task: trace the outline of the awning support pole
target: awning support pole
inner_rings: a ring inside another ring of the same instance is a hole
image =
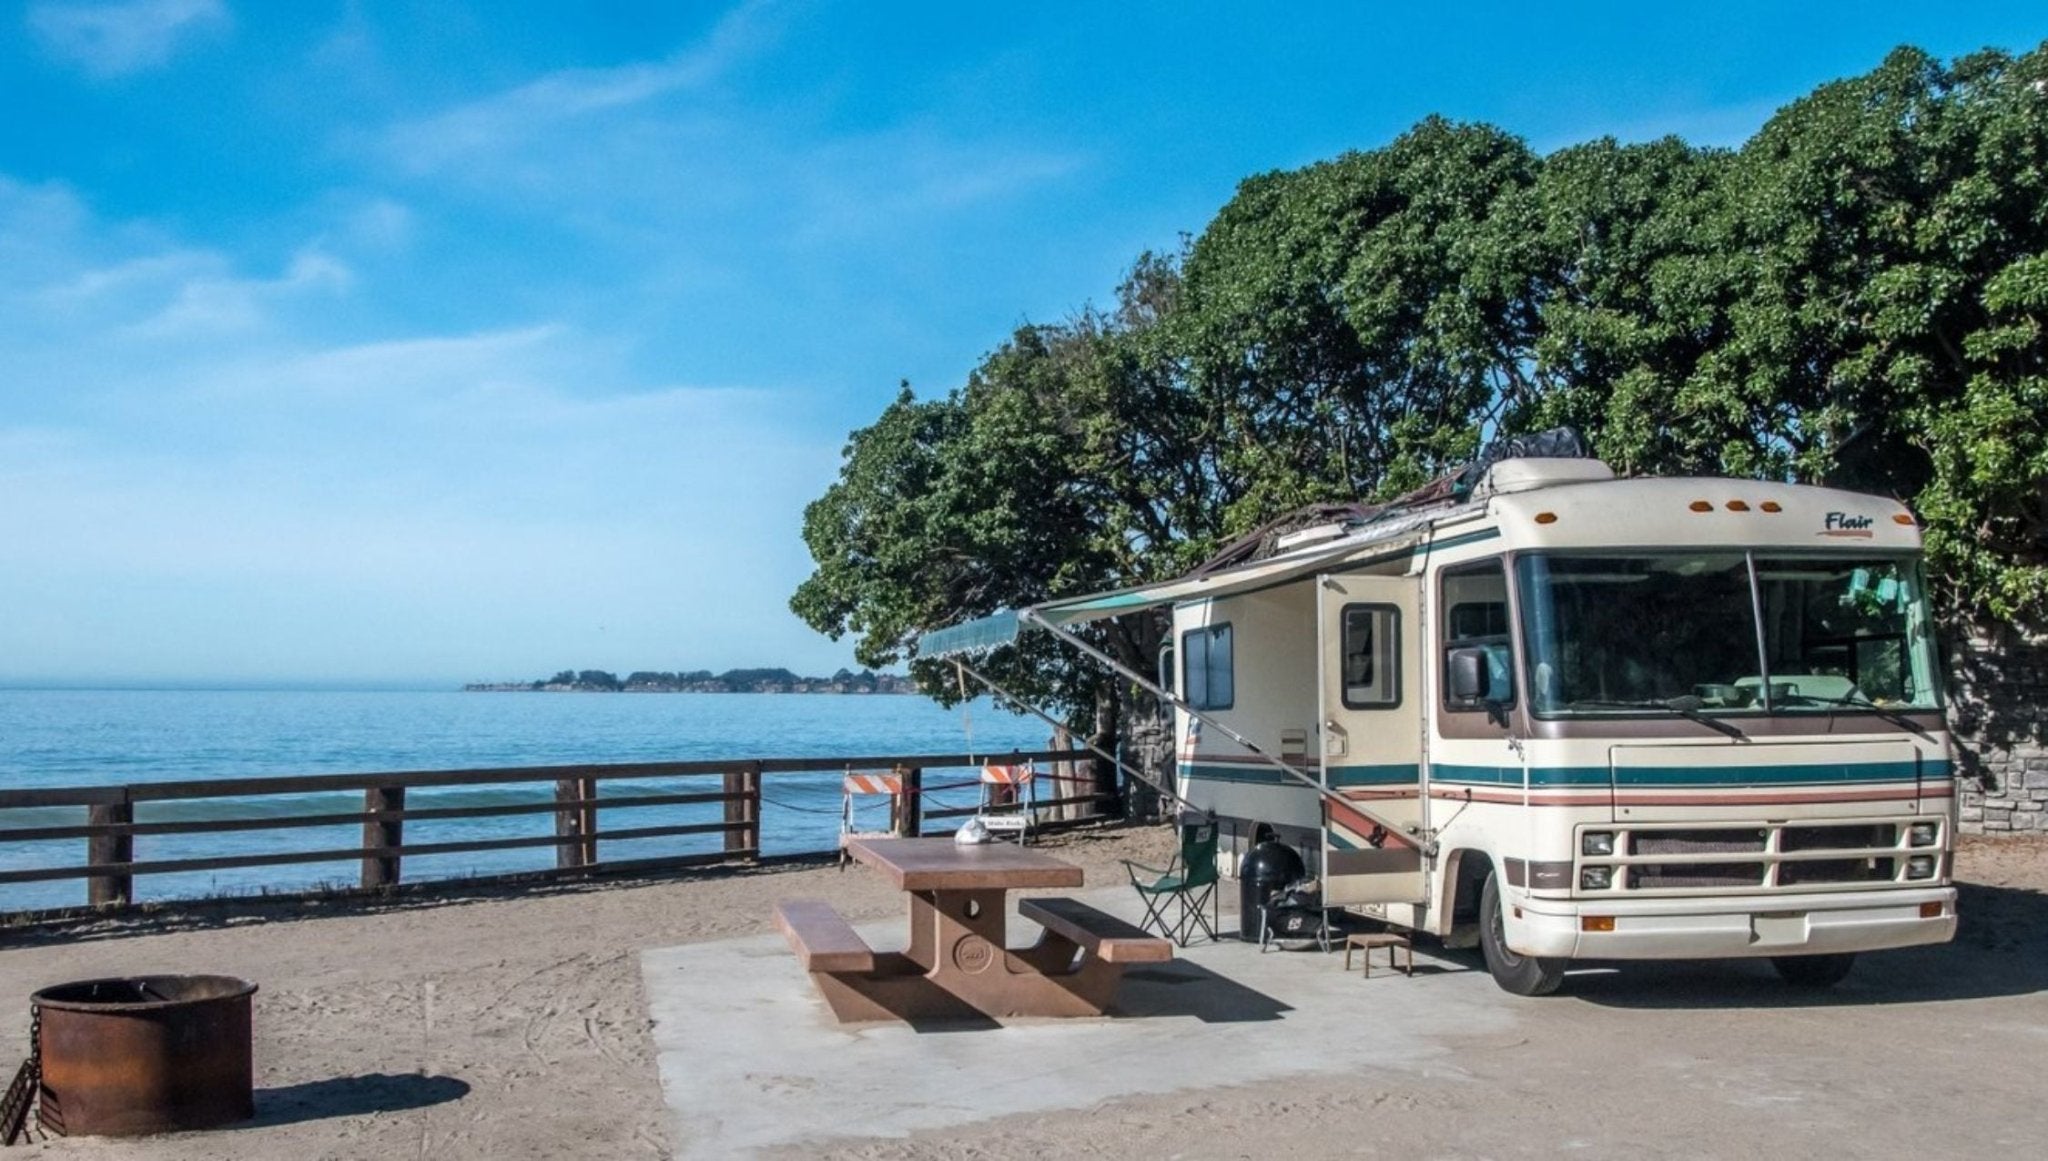
[[[972,677],[992,691],[1058,730],[1067,730],[1066,725],[1010,692],[985,675],[955,658],[954,663],[959,670]],[[1172,804],[1185,805],[1170,788],[1162,786],[1144,773],[1088,740],[1082,738],[1082,744],[1085,749],[1110,762],[1118,769],[1150,787]]]
[[[1389,838],[1430,853],[1421,836],[1407,832],[1403,825],[1382,815],[1360,802],[1349,799],[1325,786],[1320,779],[1265,751],[1242,734],[1198,709],[1144,675],[1128,667],[1079,636],[1043,618],[1033,608],[1019,609],[1019,618],[1041,628],[1159,698],[1180,709],[1247,749],[1251,754],[1314,792],[1321,798],[1362,816],[1384,829]]]

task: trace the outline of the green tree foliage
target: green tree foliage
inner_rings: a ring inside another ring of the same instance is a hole
[[[1522,391],[1535,333],[1528,248],[1494,221],[1533,182],[1538,161],[1521,141],[1490,127],[1457,125],[1432,117],[1385,148],[1247,181],[1192,247],[1185,264],[1185,287],[1166,329],[1227,480],[1225,524],[1242,529],[1303,503],[1406,491],[1472,453],[1493,400]]]
[[[1183,551],[1183,539],[1172,522],[1176,491],[1146,481],[1186,467],[1139,433],[1155,423],[1141,405],[1143,358],[1131,324],[1089,314],[1065,326],[1026,326],[982,362],[964,387],[939,400],[919,401],[905,388],[874,424],[853,434],[839,480],[806,510],[804,536],[820,566],[796,593],[791,606],[812,625],[834,636],[857,633],[856,658],[866,666],[887,666],[907,656],[911,641],[923,630],[1064,593],[1111,585],[1131,576],[1150,553]],[[1101,674],[1069,662],[1050,641],[1031,637],[987,660],[985,671],[1021,696],[1065,707],[1076,720],[1105,719],[1114,712]],[[1140,664],[1156,643],[1156,630],[1126,623],[1100,631],[1101,644]],[[912,674],[941,701],[954,702],[963,690],[946,667],[923,658],[913,662]],[[1134,278],[1127,307],[1137,313],[1146,278],[1170,277],[1169,265]]]
[[[907,390],[849,444],[839,481],[806,511],[805,538],[819,566],[791,604],[823,632],[859,634],[863,664],[895,662],[918,632],[1008,606],[1178,574],[1229,538],[1301,504],[1398,494],[1466,458],[1490,436],[1571,422],[1623,472],[1724,474],[1821,482],[1899,495],[1924,515],[1930,556],[1957,612],[2041,619],[2048,607],[2048,44],[2022,56],[1987,51],[1947,63],[1901,48],[1869,74],[1825,85],[1780,111],[1739,151],[1598,140],[1539,157],[1505,131],[1429,118],[1385,147],[1247,180],[1181,256],[1142,255],[1111,311],[1020,330],[948,396],[921,402]],[[1108,687],[1040,637],[989,659],[1006,684],[1087,715]],[[1157,624],[1094,629],[1129,664],[1149,669]]]
[[[2048,250],[2048,45],[2022,57],[1986,51],[1944,66],[1916,50],[1901,49],[1866,76],[1824,86],[1781,112],[1744,148],[1733,172],[1729,237],[1752,260],[1718,376],[1755,413],[1771,408],[1784,417],[1774,434],[1793,475],[1895,493],[1914,501],[1927,520],[1930,555],[1960,604],[2005,616],[2041,615],[2048,590],[2043,427],[2040,262]]]

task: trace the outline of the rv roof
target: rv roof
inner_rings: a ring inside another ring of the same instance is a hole
[[[1054,625],[1077,624],[1152,607],[1238,594],[1306,576],[1412,541],[1420,543],[1436,526],[1461,520],[1482,521],[1499,529],[1502,550],[1586,549],[1599,551],[1731,547],[1820,554],[1850,550],[1910,553],[1920,547],[1920,528],[1902,503],[1881,497],[1804,485],[1712,478],[1609,479],[1582,467],[1598,461],[1556,461],[1580,465],[1573,481],[1526,485],[1529,476],[1508,475],[1525,487],[1468,501],[1387,512],[1329,538],[1313,540],[1251,564],[1124,589],[1043,602],[1026,609],[1030,619]],[[1008,611],[920,636],[918,655],[929,656],[987,648],[1013,641],[1020,626],[1018,611]]]

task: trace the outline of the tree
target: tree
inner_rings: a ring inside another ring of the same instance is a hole
[[[1959,606],[2005,616],[2041,614],[2048,591],[2041,398],[2043,300],[2038,269],[2048,245],[2048,45],[2020,58],[1987,51],[1943,65],[1916,49],[1899,49],[1871,74],[1825,85],[1779,113],[1742,151],[1731,179],[1740,196],[1729,235],[1754,261],[1730,341],[1717,356],[1719,380],[1751,410],[1784,416],[1778,440],[1793,475],[1896,494],[1915,502],[1927,520],[1929,555]]]
[[[1303,503],[1399,493],[1422,483],[1473,452],[1494,401],[1525,391],[1535,320],[1529,255],[1491,222],[1533,182],[1538,161],[1523,143],[1498,129],[1429,118],[1384,148],[1246,181],[1194,244],[1186,262],[1184,292],[1167,328],[1187,364],[1188,385],[1210,421],[1229,528],[1240,531]]]

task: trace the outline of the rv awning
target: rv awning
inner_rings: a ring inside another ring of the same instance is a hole
[[[1029,627],[1025,617],[1057,626],[1078,624],[1154,607],[1249,592],[1309,575],[1339,561],[1367,551],[1384,551],[1391,547],[1385,539],[1366,543],[1347,537],[1289,554],[1203,576],[1186,576],[1142,586],[1045,602],[1020,610],[1008,610],[921,635],[918,640],[918,656],[929,657],[987,649],[1013,642],[1022,629]]]

